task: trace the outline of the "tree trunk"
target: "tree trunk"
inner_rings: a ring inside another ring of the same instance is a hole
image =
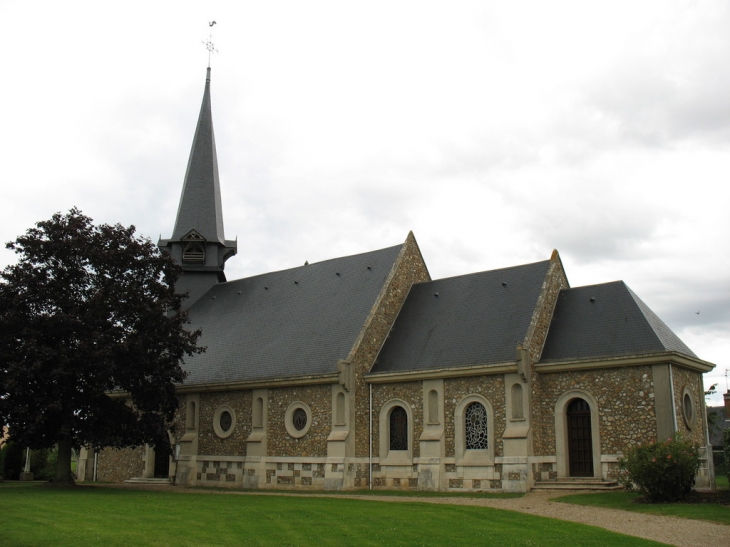
[[[55,479],[51,482],[53,486],[75,486],[75,481],[71,469],[72,440],[69,438],[62,438],[58,444],[58,454]]]

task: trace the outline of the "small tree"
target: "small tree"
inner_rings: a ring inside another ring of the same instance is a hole
[[[12,442],[33,448],[47,448],[59,443],[55,483],[72,485],[71,456],[72,446],[119,447],[153,443],[163,435],[178,405],[174,386],[185,378],[180,363],[184,356],[202,351],[196,344],[200,333],[186,331],[187,315],[180,310],[183,296],[175,293],[174,286],[180,267],[146,238],[135,237],[135,227],[95,225],[75,207],[67,215],[56,214],[49,220],[40,222],[6,246],[20,256],[19,262],[0,271],[0,423],[8,424]]]
[[[624,483],[628,490],[637,490],[653,502],[679,501],[686,498],[691,491],[700,465],[699,446],[683,439],[678,433],[676,436],[665,441],[654,442],[632,448],[620,462],[621,467],[625,474]]]

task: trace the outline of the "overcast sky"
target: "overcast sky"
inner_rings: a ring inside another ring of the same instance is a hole
[[[730,351],[730,3],[724,1],[530,2],[394,1],[138,2],[45,2],[0,0],[0,185],[0,242],[11,241],[35,222],[75,206],[98,222],[133,224],[149,238],[170,237],[204,87],[210,20],[217,54],[212,57],[212,101],[227,238],[238,238],[239,254],[226,263],[230,279],[399,244],[413,230],[434,279],[544,260],[558,248],[572,287],[623,279],[700,357],[718,366],[706,379],[724,392]],[[4,247],[0,252],[0,268],[16,260]]]

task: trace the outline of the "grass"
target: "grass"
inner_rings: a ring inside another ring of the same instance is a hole
[[[730,507],[713,503],[665,503],[653,504],[635,502],[643,496],[634,492],[619,491],[615,492],[576,494],[554,498],[555,501],[580,505],[585,505],[615,509],[640,513],[670,516],[708,521],[726,525],[730,525]],[[728,477],[719,475],[716,479],[716,488],[728,490]]]
[[[311,546],[374,545],[407,546],[479,545],[561,547],[569,543],[573,547],[615,545],[643,547],[663,545],[658,543],[622,535],[583,525],[488,508],[420,503],[391,503],[360,499],[235,495],[206,492],[181,494],[177,493],[90,487],[67,490],[56,490],[37,485],[0,486],[1,543],[18,547],[47,546],[177,546]]]

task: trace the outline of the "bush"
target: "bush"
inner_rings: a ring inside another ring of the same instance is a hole
[[[679,501],[686,498],[691,491],[700,465],[699,446],[683,439],[680,434],[665,441],[655,442],[630,449],[627,455],[620,460],[621,468],[625,473],[623,484],[630,490],[638,490],[652,502]]]

